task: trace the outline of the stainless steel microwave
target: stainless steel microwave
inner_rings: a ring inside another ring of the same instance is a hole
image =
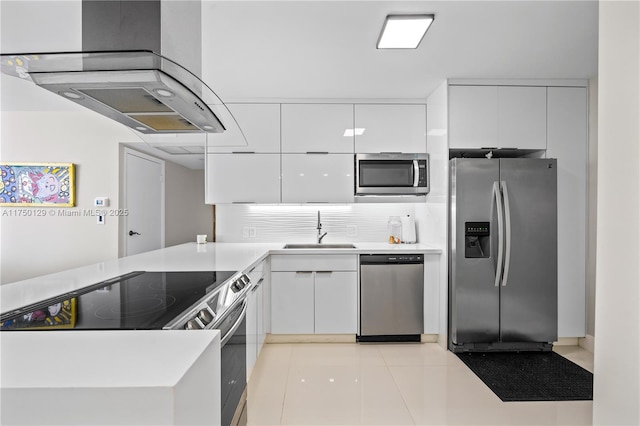
[[[380,195],[426,195],[429,191],[429,154],[389,154],[355,154],[355,192],[355,196]]]

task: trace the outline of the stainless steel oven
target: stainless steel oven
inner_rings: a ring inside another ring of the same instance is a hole
[[[386,153],[382,154],[356,154],[355,159],[355,196],[425,195],[429,192],[429,159],[428,154],[417,154]]]
[[[238,423],[246,395],[246,323],[247,297],[251,287],[250,278],[244,274],[232,271],[190,271],[186,272],[134,272],[0,315],[0,327],[3,331],[36,329],[45,330],[148,330],[159,329],[180,330],[219,329],[221,334],[221,419],[212,419],[213,424],[229,425]]]

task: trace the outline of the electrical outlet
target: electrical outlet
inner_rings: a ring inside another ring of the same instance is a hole
[[[346,232],[347,236],[350,237],[355,237],[359,234],[358,233],[357,225],[347,225]]]
[[[249,238],[250,233],[249,228],[250,227],[243,227],[242,236],[244,239]]]
[[[256,228],[254,227],[249,227],[249,237],[251,238],[255,238],[256,236]]]

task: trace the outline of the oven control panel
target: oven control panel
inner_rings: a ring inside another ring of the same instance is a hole
[[[227,282],[217,288],[203,299],[199,301],[197,305],[188,311],[181,319],[168,324],[165,328],[170,329],[181,329],[190,330],[209,329],[213,328],[224,319],[225,315],[236,303],[240,299],[244,297],[249,290],[251,283],[250,279],[246,274],[241,274],[234,277]]]

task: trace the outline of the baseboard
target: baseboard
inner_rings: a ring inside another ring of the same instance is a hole
[[[266,343],[352,343],[356,342],[356,335],[346,334],[267,334],[265,340]],[[421,343],[438,343],[439,334],[422,334],[420,340]]]
[[[583,348],[593,354],[594,352],[594,344],[595,346],[594,336],[590,335],[587,335],[583,338],[579,338],[579,346]]]
[[[267,343],[356,343],[356,334],[267,334],[265,341]]]
[[[553,343],[556,346],[578,346],[579,344],[579,338],[575,337],[576,338],[562,337],[557,340],[557,341]]]
[[[424,343],[437,343],[438,341],[439,335],[437,334],[422,334],[421,337],[421,342]]]

